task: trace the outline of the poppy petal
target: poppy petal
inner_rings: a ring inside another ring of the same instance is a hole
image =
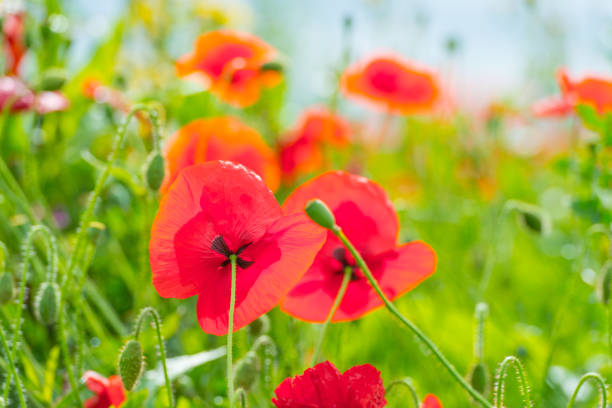
[[[428,394],[424,399],[421,408],[443,408],[441,403],[439,399],[434,395],[432,394]]]
[[[333,408],[342,407],[346,399],[346,390],[343,383],[342,375],[334,365],[326,361],[306,370],[304,374],[285,379],[275,390],[276,398],[272,400],[273,404],[278,408],[293,408],[302,407],[306,408],[310,407],[315,408]]]
[[[236,301],[234,320],[234,331],[245,326],[277,305],[282,297],[298,282],[310,265],[324,242],[326,231],[315,225],[303,214],[296,214],[283,217],[272,224],[262,238],[245,248],[240,254],[240,258],[251,263],[245,268],[239,268],[237,272]],[[205,332],[217,335],[227,334],[228,314],[230,295],[230,277],[227,273],[223,278],[216,280],[214,287],[206,288],[206,293],[201,294],[198,298],[197,310],[199,323]]]
[[[376,368],[369,364],[356,366],[346,371],[342,376],[348,390],[348,395],[347,408],[381,408],[386,406],[385,390],[381,376],[381,374]]]

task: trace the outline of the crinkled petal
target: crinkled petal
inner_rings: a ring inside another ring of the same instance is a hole
[[[342,408],[346,407],[346,388],[341,374],[334,365],[326,361],[306,370],[304,374],[291,378],[287,378],[279,385],[275,391],[276,398],[272,399],[273,404],[278,408]]]
[[[384,385],[380,373],[376,368],[369,364],[356,366],[348,370],[341,376],[347,388],[347,393],[348,399],[346,408],[381,408],[386,406],[385,391]]]

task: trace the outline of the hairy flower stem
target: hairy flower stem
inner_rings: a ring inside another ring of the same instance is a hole
[[[508,356],[499,365],[494,393],[494,407],[503,407],[504,399],[504,393],[505,381],[507,374],[507,368],[511,365],[515,368],[516,378],[519,385],[519,389],[523,403],[523,408],[531,408],[533,405],[530,394],[529,386],[526,378],[525,371],[519,359],[514,356]]]
[[[473,388],[447,359],[433,342],[416,326],[411,321],[404,317],[383,292],[380,286],[372,274],[369,268],[359,253],[345,235],[339,226],[336,225],[331,231],[336,235],[353,256],[358,265],[366,276],[372,287],[384,303],[388,310],[402,322],[407,327],[412,331],[415,336],[421,340],[460,385],[477,401],[483,406],[489,408],[493,408],[492,404],[482,395]]]
[[[233,408],[233,404],[235,395],[234,393],[233,368],[233,348],[232,344],[233,336],[233,329],[235,305],[236,287],[236,271],[237,257],[234,253],[229,256],[231,264],[231,286],[229,312],[228,328],[227,341],[227,350],[226,354],[227,358],[227,375],[228,391],[229,407]]]
[[[324,338],[329,324],[333,318],[342,301],[346,292],[347,287],[353,272],[352,267],[346,266],[344,269],[344,273],[342,282],[335,299],[331,309],[324,323],[315,347],[311,363],[311,366],[317,364],[319,357]]]
[[[11,374],[14,378],[14,381],[18,396],[19,404],[20,408],[27,408],[23,391],[21,383],[18,375],[16,366],[13,359],[11,355],[12,354],[9,348],[4,330],[0,326],[0,342],[8,364],[9,373],[5,379],[6,384],[10,384],[10,378]],[[7,397],[2,398],[3,407],[7,407]]]
[[[568,403],[567,408],[573,408],[575,401],[580,390],[586,381],[591,380],[597,384],[601,398],[599,407],[604,408],[608,407],[607,395],[607,391],[605,381],[599,374],[595,373],[587,373],[581,377]]]
[[[163,336],[161,330],[161,320],[159,315],[155,309],[151,307],[144,307],[141,311],[137,319],[133,336],[135,340],[137,340],[142,330],[142,324],[147,313],[151,315],[156,332],[160,353],[160,357],[164,374],[164,377],[169,407],[174,408],[174,397],[167,367],[166,354]]]
[[[388,395],[391,390],[397,386],[403,386],[409,389],[412,399],[414,408],[420,408],[420,401],[417,393],[415,389],[411,383],[409,378],[404,378],[404,379],[392,381],[387,387],[384,394]]]

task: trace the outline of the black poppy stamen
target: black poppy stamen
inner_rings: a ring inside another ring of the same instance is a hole
[[[352,271],[351,277],[351,281],[355,281],[361,279],[361,276],[358,274],[359,268],[357,267],[348,260],[345,249],[342,247],[337,247],[332,252],[332,257],[341,263],[342,267],[338,272],[340,274],[344,274],[345,268],[350,268]]]
[[[245,269],[252,265],[254,261],[245,260],[238,256],[250,245],[253,243],[251,242],[243,245],[235,252],[231,252],[224,239],[220,234],[212,241],[211,248],[214,251],[228,258],[221,263],[222,268],[226,266],[231,263],[230,255],[236,255],[236,263],[240,268]]]

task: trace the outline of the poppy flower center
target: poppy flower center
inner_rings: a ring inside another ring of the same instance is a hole
[[[231,263],[230,256],[232,255],[236,255],[236,263],[240,268],[245,269],[252,265],[254,261],[245,259],[239,255],[253,242],[246,243],[240,247],[234,252],[231,251],[227,245],[223,237],[219,235],[212,241],[211,248],[214,251],[226,257],[226,259],[221,263],[221,267],[224,267]]]
[[[338,247],[333,250],[332,254],[333,258],[337,260],[341,265],[341,267],[338,271],[339,274],[343,274],[347,267],[352,270],[351,281],[355,281],[360,279],[364,277],[364,276],[352,257],[347,257],[346,249],[342,247]]]

